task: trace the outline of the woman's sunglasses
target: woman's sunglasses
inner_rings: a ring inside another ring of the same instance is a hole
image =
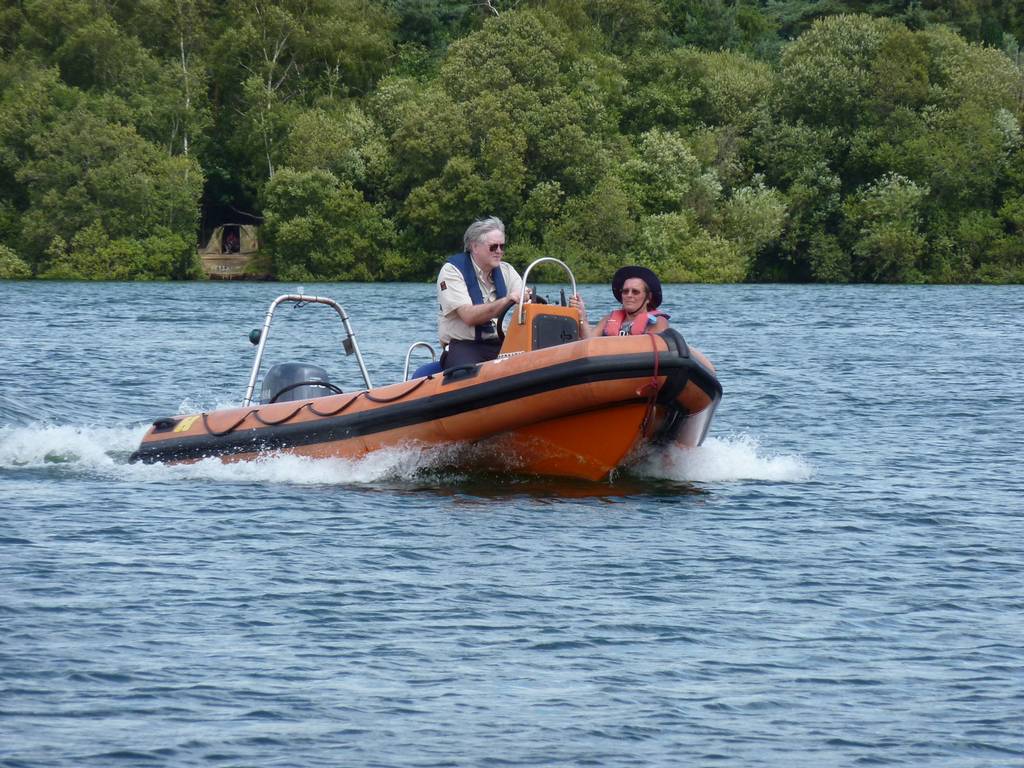
[[[642,289],[630,288],[623,288],[620,292],[624,295],[639,295],[646,294],[646,291]]]
[[[491,253],[497,253],[500,249],[503,253],[505,249],[505,243],[496,243],[488,246],[488,248]]]

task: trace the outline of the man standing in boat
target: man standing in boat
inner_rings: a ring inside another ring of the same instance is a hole
[[[494,216],[474,221],[464,233],[464,251],[450,257],[441,269],[436,283],[439,307],[438,336],[445,349],[440,359],[443,369],[493,360],[497,357],[500,347],[497,320],[506,309],[519,302],[524,290],[521,277],[513,267],[503,260],[506,242],[504,223]]]

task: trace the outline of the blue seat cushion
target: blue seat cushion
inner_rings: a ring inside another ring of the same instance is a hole
[[[410,378],[414,379],[440,373],[442,370],[441,362],[437,361],[432,361],[417,368]]]

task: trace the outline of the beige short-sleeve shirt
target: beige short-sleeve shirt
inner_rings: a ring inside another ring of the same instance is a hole
[[[465,323],[460,319],[456,310],[461,306],[473,304],[462,273],[456,266],[450,263],[445,263],[439,273],[437,280],[437,294],[439,306],[438,327],[438,335],[442,344],[447,344],[452,340],[475,340],[475,329]],[[497,299],[496,288],[489,273],[485,276],[476,263],[472,262],[484,302],[490,302]],[[508,293],[522,293],[522,279],[515,269],[503,260],[500,265]]]

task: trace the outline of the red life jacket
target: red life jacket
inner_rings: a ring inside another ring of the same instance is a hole
[[[653,325],[657,317],[664,317],[668,320],[671,316],[657,309],[649,312],[639,314],[633,319],[630,331],[630,335],[640,335],[646,332],[648,325]],[[626,318],[626,312],[622,308],[612,312],[602,328],[601,335],[608,336],[620,335],[620,330]]]

